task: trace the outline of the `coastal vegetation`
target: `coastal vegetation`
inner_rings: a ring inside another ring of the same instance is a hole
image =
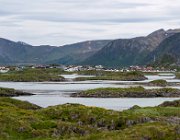
[[[173,101],[167,101],[163,103],[160,105],[158,106],[163,107],[180,107],[180,100],[177,100]]]
[[[176,73],[176,78],[179,79],[180,79],[180,73]]]
[[[168,85],[168,82],[165,80],[160,80],[162,79],[158,80],[154,80],[149,83],[149,85],[154,86],[160,86],[164,87]]]
[[[78,72],[78,74],[85,75],[92,75],[95,77],[79,77],[74,80],[78,81],[91,80],[112,80],[127,81],[139,81],[147,79],[144,75],[143,73],[135,71],[133,72],[119,72],[103,71],[99,71],[94,70],[90,71],[82,71]]]
[[[179,123],[180,125],[179,100],[171,102],[166,102],[156,107],[147,107],[143,108],[138,106],[135,106],[127,110],[121,111],[106,110],[106,109],[95,107],[89,107],[78,104],[68,104],[53,106],[45,108],[42,108],[36,105],[26,102],[10,98],[11,97],[22,95],[32,95],[32,94],[7,88],[0,88],[0,140],[56,140],[60,139],[75,140],[101,140],[105,139],[114,140],[120,139],[127,140],[147,140],[151,139],[156,140],[172,139],[177,140],[180,138],[180,130]],[[165,97],[180,97],[180,90],[167,88],[147,90],[142,87],[131,87],[129,88],[102,88],[84,91],[71,95],[75,97],[101,97],[105,98],[112,97]],[[56,81],[54,78],[61,78],[57,80],[64,80],[64,78],[58,75],[66,73],[57,69],[26,69],[22,71],[11,71],[5,74],[0,74],[0,81],[38,81]],[[79,74],[94,75],[97,77],[113,77],[112,80],[116,77],[122,77],[127,74],[136,77],[136,74],[144,75],[138,72],[102,72],[100,71],[96,72],[88,71],[86,72],[79,72]]]
[[[0,86],[0,97],[7,97],[18,96],[22,96],[33,95],[33,94],[21,91],[18,91],[14,89],[8,88],[1,88]]]
[[[61,76],[60,75],[63,71],[59,69],[23,69],[25,70],[16,71],[14,70],[4,74],[1,73],[0,76],[0,81],[5,81],[22,82],[36,82],[53,81],[64,81],[64,78]]]
[[[76,72],[67,72],[62,70],[63,69],[49,68],[45,69],[37,68],[27,68],[25,69],[19,70],[15,70],[13,69],[6,73],[0,73],[0,81],[4,81],[23,82],[36,82],[55,81],[65,81],[66,79],[62,76],[59,75],[66,74],[72,74]],[[95,80],[112,80],[131,81],[139,81],[147,79],[142,72],[116,72],[97,70],[90,70],[88,71],[79,71],[75,73],[82,75],[90,75],[93,77],[80,77],[73,79],[76,81]]]
[[[75,97],[86,97],[103,98],[118,98],[129,97],[140,98],[157,97],[180,97],[180,90],[178,89],[169,88],[151,89],[146,89],[140,86],[139,87],[121,88],[103,88],[93,89],[85,91],[83,91],[78,93],[74,93],[70,96]]]
[[[120,139],[127,140],[136,139],[134,140],[145,139],[161,140],[168,139],[179,139],[180,133],[180,128],[178,124],[180,123],[180,117],[179,108],[174,106],[168,107],[150,107],[142,108],[140,107],[127,110],[121,112],[117,111],[108,110],[100,108],[94,107],[87,107],[83,105],[75,104],[67,104],[61,105],[45,108],[40,107],[27,102],[20,101],[10,98],[0,97],[0,140],[16,140],[14,139],[23,140],[44,140],[67,139],[71,139],[75,140],[82,139],[92,140],[97,139],[101,140],[104,139],[109,139],[113,140]]]

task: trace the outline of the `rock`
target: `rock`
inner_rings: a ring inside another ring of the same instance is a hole
[[[137,105],[135,105],[128,110],[131,110],[140,109],[141,107]]]
[[[97,126],[100,127],[105,127],[106,125],[104,120],[101,120],[97,122]]]
[[[101,98],[125,98],[123,97],[130,98],[145,98],[162,97],[180,97],[180,90],[176,89],[170,89],[166,88],[162,89],[148,89],[150,90],[143,89],[145,90],[137,89],[132,89],[128,88],[126,89],[120,88],[115,90],[111,89],[106,89],[107,88],[103,89],[95,89],[93,92],[89,91],[83,91],[78,93],[74,93],[70,96],[73,97],[78,97]]]
[[[180,126],[177,126],[175,129],[175,133],[178,135],[180,135]]]
[[[82,121],[78,121],[78,125],[81,126],[83,125],[83,122]]]
[[[161,107],[180,107],[180,100],[175,100],[177,101],[167,101],[159,105]]]
[[[127,120],[126,122],[126,126],[128,126],[128,127],[136,124],[137,123],[133,120]]]

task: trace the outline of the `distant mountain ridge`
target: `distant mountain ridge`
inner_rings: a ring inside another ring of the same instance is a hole
[[[175,34],[161,42],[161,44],[152,52],[146,57],[145,61],[152,63],[153,63],[154,60],[154,62],[157,66],[160,65],[166,66],[169,65],[180,65],[180,33],[177,33]]]
[[[160,29],[144,37],[138,37],[130,39],[103,40],[87,41],[58,47],[56,46],[43,45],[39,46],[33,46],[23,42],[16,42],[1,38],[0,39],[0,65],[10,65],[33,64],[70,64],[93,65],[103,65],[109,67],[123,67],[133,65],[145,65],[151,63],[153,63],[155,58],[158,65],[164,61],[168,61],[173,64],[180,64],[179,53],[180,55],[180,46],[179,48],[180,40],[180,29],[176,29],[172,30],[172,29],[165,31],[164,29]],[[168,60],[163,58],[167,58],[168,55]]]
[[[46,45],[38,46],[34,46],[27,44],[23,42],[16,42],[1,38],[0,39],[0,64],[2,65],[7,64],[5,65],[22,64],[44,64],[53,63],[66,64],[70,64],[77,63],[84,60],[91,55],[98,51],[109,42],[108,40],[90,41],[82,42],[69,45],[67,45],[59,47]]]
[[[114,40],[109,43],[94,55],[88,58],[83,62],[84,64],[97,65],[99,64],[104,65],[110,67],[121,67],[133,65],[144,65],[150,63],[151,59],[148,60],[150,61],[145,61],[147,56],[152,52],[158,48],[161,43],[162,42],[180,31],[179,29],[165,31],[163,28],[152,33],[145,37],[140,37],[129,39],[122,39]]]

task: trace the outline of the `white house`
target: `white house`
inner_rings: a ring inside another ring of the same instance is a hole
[[[7,73],[9,70],[9,68],[4,67],[0,67],[0,73]]]

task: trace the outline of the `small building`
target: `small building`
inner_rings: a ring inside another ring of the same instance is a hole
[[[5,67],[0,67],[0,73],[7,73],[10,69]]]
[[[102,69],[105,68],[101,65],[96,65],[95,68],[98,69]]]

